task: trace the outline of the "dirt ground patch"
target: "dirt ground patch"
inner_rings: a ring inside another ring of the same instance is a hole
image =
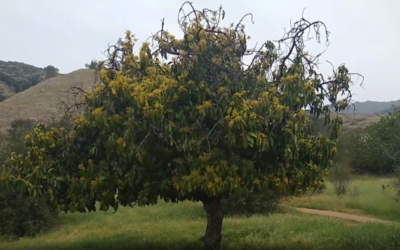
[[[340,212],[325,210],[312,209],[304,208],[296,208],[296,210],[305,213],[317,215],[325,216],[343,219],[366,223],[368,222],[377,223],[388,223],[389,221],[379,219],[371,217],[365,216],[354,215]]]

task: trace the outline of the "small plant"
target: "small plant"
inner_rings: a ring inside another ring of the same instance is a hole
[[[342,162],[337,162],[332,168],[329,173],[329,179],[333,185],[334,190],[335,194],[339,196],[348,194],[350,190],[351,186],[351,182],[352,176],[350,167],[346,164]]]
[[[359,196],[360,194],[360,192],[357,186],[354,186],[350,191],[349,195],[354,198]]]

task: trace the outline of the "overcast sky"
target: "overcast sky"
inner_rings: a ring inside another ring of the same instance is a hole
[[[178,35],[180,31],[177,24],[177,14],[183,0],[62,0],[0,0],[1,13],[0,18],[0,61],[18,61],[41,67],[51,64],[59,68],[61,73],[67,73],[83,67],[93,59],[104,60],[103,52],[109,44],[114,44],[129,28],[142,42],[161,28],[160,20],[165,17],[166,29]],[[325,22],[331,34],[330,39],[331,45],[322,58],[324,72],[329,73],[330,66],[324,61],[328,60],[337,66],[343,63],[352,71],[365,75],[364,88],[354,87],[353,91],[357,94],[354,99],[360,101],[370,100],[385,101],[400,99],[400,79],[396,73],[400,73],[400,0],[379,0],[290,0],[270,1],[253,0],[192,0],[196,8],[218,9],[221,4],[226,11],[225,19],[227,23],[236,22],[245,14],[251,12],[254,16],[254,25],[249,20],[245,21],[247,32],[252,38],[252,43],[280,39],[284,33],[284,28],[289,28],[291,19],[296,20],[300,18],[304,8],[306,8],[305,18],[311,21],[321,20]],[[315,55],[326,48],[313,42],[308,48]]]

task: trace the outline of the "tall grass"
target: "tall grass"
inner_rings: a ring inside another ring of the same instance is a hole
[[[0,249],[15,250],[104,250],[147,249],[175,249],[179,250],[202,249],[202,244],[198,239],[203,235],[206,222],[201,204],[188,202],[173,205],[162,202],[155,206],[140,208],[122,208],[114,215],[112,211],[83,214],[68,214],[61,216],[61,221],[51,232],[33,239],[24,238],[10,243],[0,243]],[[398,231],[400,227],[396,224],[360,224],[348,221],[304,214],[289,210],[269,216],[233,217],[224,219],[223,234],[223,249],[243,250],[248,249],[256,250],[267,249],[309,249],[313,250],[322,249],[328,250],[345,249],[363,250],[368,249],[400,249],[400,235]]]
[[[291,206],[318,209],[329,210],[359,214],[367,215],[383,219],[394,220],[400,220],[400,203],[394,200],[398,197],[396,191],[396,190],[387,189],[383,192],[382,185],[390,184],[392,180],[389,178],[382,178],[366,176],[356,176],[351,182],[351,186],[348,194],[339,196],[335,194],[334,186],[330,183],[327,184],[327,190],[322,194],[317,195],[292,198],[286,204]],[[357,190],[358,195],[352,195],[352,191]]]

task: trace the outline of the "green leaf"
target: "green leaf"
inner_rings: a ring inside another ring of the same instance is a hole
[[[257,137],[256,133],[252,132],[250,132],[246,133],[252,137],[257,138]]]
[[[244,149],[247,149],[248,145],[248,142],[246,137],[242,137],[243,145]]]

